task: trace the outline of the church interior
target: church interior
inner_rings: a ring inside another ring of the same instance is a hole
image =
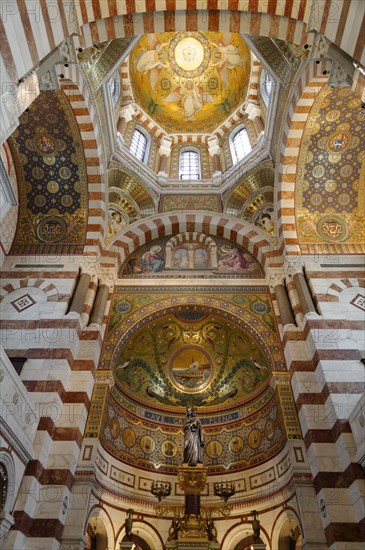
[[[365,3],[360,0],[39,0],[2,2],[0,23],[1,245],[0,330],[0,545],[5,550],[325,550],[363,550],[365,541],[365,269]]]

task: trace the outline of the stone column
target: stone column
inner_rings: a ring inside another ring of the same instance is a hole
[[[106,304],[108,299],[109,291],[109,285],[105,283],[101,283],[98,287],[90,321],[90,325],[91,324],[103,325],[103,321]]]
[[[298,272],[294,274],[293,279],[297,292],[303,314],[306,314],[310,312],[316,312],[315,304],[314,303],[305,277],[302,272]]]
[[[75,289],[70,307],[68,312],[75,312],[81,314],[82,313],[86,297],[91,279],[91,275],[89,273],[83,272],[80,276]]]
[[[167,159],[170,157],[172,148],[172,139],[168,137],[163,137],[161,140],[159,149],[160,163],[159,171],[158,176],[159,180],[166,182],[168,177],[167,170]]]
[[[131,121],[133,116],[135,112],[133,106],[130,104],[122,107],[120,111],[119,118],[117,125],[117,132],[120,136],[120,138],[124,143],[124,135],[126,128],[127,124]]]
[[[289,324],[295,324],[294,316],[289,300],[288,296],[287,291],[284,284],[284,274],[278,274],[276,273],[271,275],[270,282],[270,288],[274,291],[280,315],[281,323],[283,327]]]
[[[65,526],[63,533],[60,550],[84,550],[86,543],[86,538],[83,533],[84,531],[86,518],[89,511],[89,505],[92,482],[89,480],[76,480],[72,486],[72,492],[70,496],[70,505],[67,511]]]
[[[86,327],[89,322],[90,316],[95,300],[98,283],[96,273],[91,274],[91,281],[86,295],[82,313],[81,316],[81,326]]]
[[[324,550],[328,548],[325,537],[322,525],[314,488],[306,482],[300,481],[298,478],[295,482],[297,487],[296,490],[297,500],[303,532],[302,549],[305,550]]]
[[[252,103],[248,102],[245,111],[248,116],[248,119],[254,123],[256,129],[258,134],[262,134],[260,133],[264,131],[264,122],[263,124],[261,109],[256,105]]]
[[[220,179],[222,174],[221,167],[221,163],[220,159],[221,149],[218,138],[215,136],[211,136],[213,137],[208,138],[208,147],[209,155],[212,157],[214,166],[213,180]]]

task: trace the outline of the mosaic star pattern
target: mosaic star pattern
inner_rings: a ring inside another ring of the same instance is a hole
[[[353,95],[350,88],[340,88],[333,90],[326,88],[322,91],[313,107],[305,129],[299,161],[297,185],[297,221],[301,243],[360,243],[364,241],[365,221],[364,217],[365,201],[365,111],[361,107],[361,99]]]
[[[70,245],[67,250],[77,250],[76,244],[82,244],[85,238],[87,218],[86,206],[87,202],[86,169],[80,133],[69,103],[62,92],[42,92],[29,108],[20,118],[20,125],[9,140],[16,163],[20,200],[19,218],[16,239],[17,246],[12,252],[44,250],[44,246],[50,246],[61,243]]]

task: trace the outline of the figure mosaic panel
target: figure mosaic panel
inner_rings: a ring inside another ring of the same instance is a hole
[[[87,215],[87,178],[85,161],[80,133],[70,105],[62,92],[50,92],[41,92],[41,94],[20,117],[20,124],[9,140],[16,167],[20,199],[18,226],[12,253],[26,251],[30,253],[44,250],[48,246],[64,244],[67,251],[81,252],[86,233]]]
[[[365,227],[365,111],[361,107],[361,99],[353,95],[350,88],[340,87],[335,89],[326,88],[321,92],[312,109],[304,132],[298,165],[296,188],[297,225],[300,241],[303,246],[323,243],[346,244],[364,243]]]
[[[131,277],[136,278],[167,277],[177,278],[194,276],[205,277],[220,277],[261,278],[265,275],[257,260],[249,252],[238,245],[218,237],[208,237],[202,234],[185,233],[181,235],[159,239],[141,247],[129,257],[121,267],[120,278]]]

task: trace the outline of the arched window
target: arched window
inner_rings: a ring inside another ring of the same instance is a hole
[[[247,130],[243,127],[240,127],[239,129],[232,133],[231,144],[231,150],[234,163],[235,164],[243,159],[252,149]]]
[[[131,153],[139,159],[142,163],[147,163],[149,151],[150,139],[148,135],[140,127],[136,127],[133,133],[130,145],[130,149]]]
[[[199,151],[191,149],[184,149],[180,152],[179,167],[179,178],[183,180],[197,180],[201,179],[200,158]]]

